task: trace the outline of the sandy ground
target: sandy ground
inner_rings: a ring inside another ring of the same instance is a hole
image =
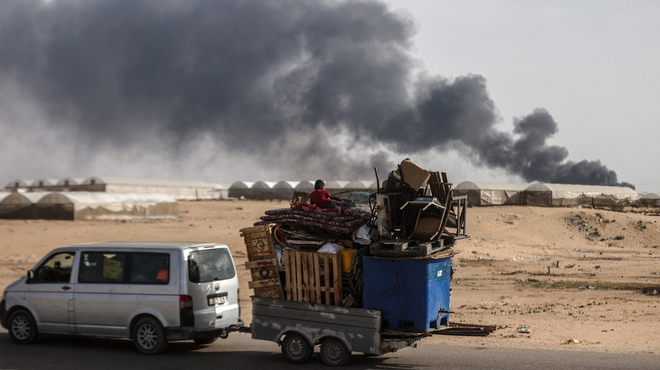
[[[468,239],[460,241],[456,247],[461,253],[454,258],[454,275],[450,321],[496,325],[500,328],[487,338],[436,336],[425,340],[436,343],[640,353],[660,353],[660,295],[654,295],[653,291],[660,292],[660,233],[657,212],[616,212],[604,210],[569,208],[484,207],[468,209]],[[239,270],[243,315],[247,322],[251,321],[247,270],[241,267],[247,259],[239,229],[251,226],[266,210],[289,206],[284,202],[229,201],[181,202],[179,220],[131,221],[88,221],[0,220],[0,290],[21,276],[53,248],[76,243],[118,240],[164,240],[221,242],[230,246]],[[520,333],[518,328],[528,328],[530,333]]]

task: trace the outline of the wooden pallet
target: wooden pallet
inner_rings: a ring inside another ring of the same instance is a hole
[[[245,228],[240,230],[240,234],[244,239],[249,261],[245,263],[245,267],[251,271],[252,281],[248,282],[249,288],[254,290],[254,296],[279,299],[284,299],[284,295],[279,277],[279,273],[276,260],[276,255],[273,246],[271,230],[271,226],[256,226],[258,227]]]
[[[342,277],[341,256],[330,254],[311,252],[285,251],[286,291],[286,299],[294,301],[325,304],[342,306]]]

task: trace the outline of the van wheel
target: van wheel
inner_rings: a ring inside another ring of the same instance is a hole
[[[282,353],[289,362],[300,364],[307,362],[311,358],[313,351],[313,347],[309,343],[301,334],[291,333],[286,335],[282,343]]]
[[[11,314],[8,321],[8,326],[10,338],[15,342],[19,344],[29,344],[35,342],[38,337],[37,327],[31,314],[23,309],[19,309]]]
[[[322,342],[321,347],[320,355],[322,360],[324,364],[331,366],[345,366],[349,363],[351,358],[351,354],[348,350],[346,346],[339,338],[329,337]]]
[[[157,354],[163,352],[167,346],[167,341],[162,327],[156,319],[149,317],[144,317],[138,321],[133,330],[133,340],[136,347],[142,354]]]
[[[209,338],[194,339],[194,342],[199,345],[208,345],[214,343],[219,338],[213,337]]]

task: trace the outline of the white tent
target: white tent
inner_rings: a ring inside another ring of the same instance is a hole
[[[468,205],[478,206],[495,205],[523,205],[524,201],[523,191],[528,187],[528,184],[496,183],[463,181],[454,187],[454,196],[467,196],[468,201]]]
[[[0,198],[0,218],[11,219],[31,219],[35,218],[35,209],[34,204],[40,200],[40,199],[49,194],[48,192],[28,192],[20,193],[16,192],[6,193],[3,192]]]
[[[642,206],[652,206],[656,207],[660,206],[660,193],[641,193],[640,196],[639,202],[638,204]]]
[[[273,188],[277,182],[270,182],[258,181],[254,182],[250,188],[250,191],[246,197],[247,199],[262,200],[269,200],[278,199],[277,195],[273,192]]]
[[[250,194],[250,187],[255,183],[253,182],[236,181],[229,186],[228,193],[228,198],[240,198],[242,197],[247,199]]]
[[[178,214],[178,202],[170,196],[160,193],[113,193],[91,192],[60,192],[58,193],[50,193],[42,197],[36,204],[36,211],[35,218],[77,220],[103,219],[166,218],[175,219]]]
[[[204,182],[194,181],[176,181],[168,180],[136,179],[97,177],[91,177],[84,179],[79,190],[96,192],[117,193],[159,193],[168,195],[178,200],[190,200],[213,199],[214,190],[212,186]]]
[[[51,187],[57,184],[58,180],[59,179],[52,179],[41,178],[34,180],[30,185],[31,188],[46,188]]]
[[[25,189],[29,187],[33,182],[33,180],[25,180],[15,179],[17,180],[13,180],[8,183],[7,184],[5,188],[8,189]]]
[[[530,185],[525,191],[525,204],[531,206],[585,206],[617,208],[631,205],[636,203],[639,199],[639,195],[633,190],[627,187],[582,185],[558,184],[535,183]]]
[[[345,190],[345,186],[349,184],[349,181],[343,181],[327,180],[329,181],[324,181],[325,185],[325,190],[334,195],[335,194],[343,192]]]
[[[272,190],[277,197],[276,199],[283,200],[291,200],[293,196],[294,190],[299,182],[297,181],[279,181],[273,185]]]
[[[213,199],[228,199],[229,197],[229,191],[230,185],[226,184],[209,183],[209,184],[213,189]]]

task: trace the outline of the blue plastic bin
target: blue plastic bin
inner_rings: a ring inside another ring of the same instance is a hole
[[[363,261],[363,308],[379,310],[386,321],[385,325],[393,329],[414,329],[420,331],[426,331],[448,324],[449,316],[445,311],[449,311],[450,295],[451,258],[441,259],[393,259],[364,256]]]

